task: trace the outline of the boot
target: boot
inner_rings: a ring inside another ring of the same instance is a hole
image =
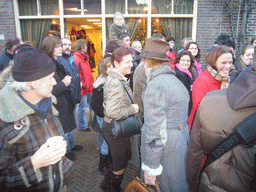
[[[105,177],[101,183],[100,186],[101,189],[106,192],[120,192],[121,190],[121,186],[123,178],[123,174],[121,175],[116,175],[110,170],[108,170],[107,175],[106,173]]]
[[[117,175],[113,174],[114,176],[114,181],[112,183],[112,188],[111,192],[121,192],[121,186],[123,178],[123,174],[121,175]]]
[[[108,169],[107,165],[108,161],[107,163],[108,159],[108,155],[104,155],[100,153],[100,160],[98,170],[102,175],[106,175]]]

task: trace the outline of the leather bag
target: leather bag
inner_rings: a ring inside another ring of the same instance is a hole
[[[111,121],[112,130],[111,134],[115,139],[125,137],[130,137],[132,136],[140,133],[140,130],[142,126],[142,122],[139,117],[138,114],[133,114],[135,115],[130,115],[127,119],[113,120]],[[127,93],[132,103],[134,103],[132,98],[127,90],[123,84],[122,82],[122,84],[124,89]]]
[[[134,178],[133,178],[131,182],[128,185],[124,192],[161,192],[159,185],[159,183],[160,182],[156,181],[156,185],[154,186],[145,184],[140,178],[136,177]]]
[[[127,119],[116,120],[112,120],[111,125],[112,123],[112,135],[115,139],[125,137],[130,137],[132,136],[140,133],[140,130],[142,126],[142,123],[140,119],[137,114],[129,116]]]

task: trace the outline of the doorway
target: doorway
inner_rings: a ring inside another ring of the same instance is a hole
[[[94,58],[90,60],[90,65],[93,71],[97,71],[97,67],[103,56],[102,53],[102,22],[101,18],[66,18],[65,20],[64,18],[65,30],[65,36],[67,36],[71,41],[73,46],[72,47],[72,52],[73,54],[75,50],[75,46],[76,41],[80,39],[84,39],[90,47],[90,52],[88,48],[88,54],[90,57],[94,57]]]

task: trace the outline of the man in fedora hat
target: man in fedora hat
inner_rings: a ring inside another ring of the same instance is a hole
[[[188,185],[186,181],[185,162],[185,158],[189,133],[189,128],[187,123],[188,113],[189,94],[185,87],[176,77],[168,62],[167,54],[169,49],[169,43],[156,38],[148,38],[145,43],[145,50],[142,55],[147,76],[147,84],[143,95],[144,119],[144,123],[141,135],[141,146],[142,164],[143,176],[146,184],[154,185],[157,179],[160,183],[160,187],[162,191],[188,191]]]
[[[44,53],[40,50],[27,45],[19,48],[14,58],[14,64],[12,68],[12,74],[13,80],[11,80],[0,90],[0,185],[1,191],[56,191],[60,190],[67,180],[68,174],[73,163],[65,157],[66,149],[67,145],[64,136],[63,130],[59,121],[53,113],[52,107],[52,103],[54,99],[51,92],[56,82],[54,78],[55,65],[51,59]]]

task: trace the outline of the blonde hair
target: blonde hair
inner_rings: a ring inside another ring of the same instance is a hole
[[[181,45],[183,49],[184,48],[185,48],[188,43],[193,41],[194,40],[190,37],[185,37],[182,41]]]

